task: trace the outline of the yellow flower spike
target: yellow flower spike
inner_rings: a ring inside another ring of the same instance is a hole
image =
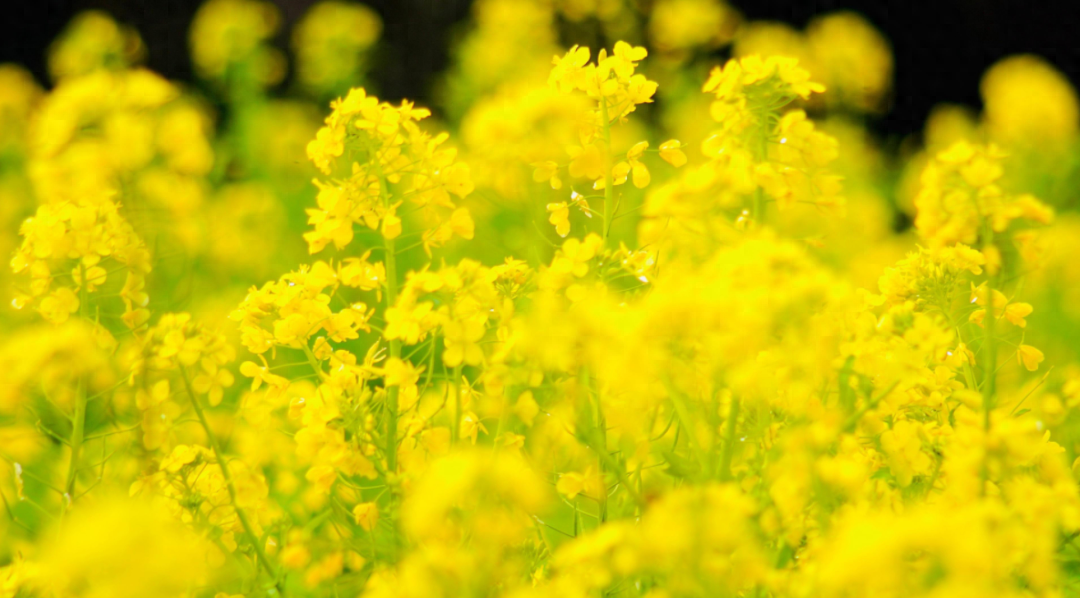
[[[677,168],[686,164],[688,158],[681,148],[681,144],[679,140],[672,139],[664,142],[659,146],[659,154],[662,159]]]
[[[1044,353],[1031,345],[1021,344],[1018,348],[1017,354],[1018,362],[1022,365],[1029,371],[1036,371],[1041,363],[1044,359]]]

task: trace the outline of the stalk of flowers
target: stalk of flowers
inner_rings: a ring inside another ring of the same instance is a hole
[[[594,62],[590,62],[590,49],[574,46],[563,56],[553,58],[554,67],[548,79],[548,85],[562,93],[583,92],[590,100],[588,110],[578,117],[580,145],[567,147],[570,161],[566,167],[552,160],[535,164],[534,181],[549,181],[552,188],[557,190],[563,188],[563,168],[570,178],[592,181],[591,190],[603,190],[603,205],[600,231],[602,239],[607,243],[618,204],[615,187],[632,180],[634,186],[640,189],[648,186],[651,180],[649,169],[642,159],[649,145],[647,141],[638,141],[625,153],[625,159],[616,156],[612,141],[612,126],[624,124],[640,104],[651,103],[658,85],[635,71],[639,62],[647,56],[647,50],[621,41],[616,43],[610,57],[605,49],[601,49]],[[575,190],[571,194],[571,202],[548,203],[549,219],[560,236],[566,237],[570,230],[569,211],[571,205],[580,209],[591,218],[593,213],[584,195]],[[677,140],[669,140],[660,145],[660,156],[677,167],[686,162]]]
[[[373,546],[365,558],[389,557],[392,561],[400,551],[399,514],[402,488],[430,454],[439,454],[462,437],[475,439],[479,426],[462,396],[462,366],[479,366],[484,356],[476,343],[485,335],[489,309],[499,305],[487,269],[466,260],[456,267],[433,270],[428,266],[406,273],[398,267],[398,257],[420,249],[427,258],[454,237],[473,238],[473,224],[468,210],[453,203],[473,190],[467,166],[455,160],[455,150],[442,147],[448,135],[429,136],[417,124],[430,113],[407,102],[396,108],[354,88],[344,99],[333,102],[333,111],[308,148],[309,156],[326,178],[317,180],[319,209],[309,209],[310,230],[304,236],[312,253],[378,240],[359,257],[343,258],[338,264],[319,262],[252,291],[231,317],[240,323],[243,342],[263,363],[245,362],[240,371],[253,379],[253,391],[266,382],[276,395],[287,391],[290,380],[272,373],[269,360],[280,349],[298,350],[310,366],[317,384],[313,393],[292,399],[289,415],[301,423],[296,435],[298,457],[310,465],[304,477],[337,503],[353,501],[355,513],[383,512],[378,528],[358,513],[352,525],[361,523]],[[420,400],[433,384],[454,396],[450,425],[439,426]],[[330,304],[358,292],[372,296],[371,306],[351,300],[338,312]],[[454,369],[435,378],[436,338],[443,340],[441,365]],[[344,343],[355,340],[367,344],[362,361]],[[445,296],[449,306],[435,310],[429,296]],[[373,331],[385,339],[385,345],[370,335]],[[375,485],[363,485],[362,478],[371,479]]]
[[[657,245],[670,252],[708,254],[713,242],[731,239],[733,229],[761,225],[767,219],[767,207],[773,203],[779,211],[801,204],[830,210],[842,206],[841,179],[827,168],[838,154],[836,139],[817,130],[802,109],[788,109],[792,102],[825,91],[793,58],[751,55],[714,68],[702,89],[714,97],[709,113],[719,126],[702,143],[701,149],[707,161],[647,195],[638,232],[644,242]]]

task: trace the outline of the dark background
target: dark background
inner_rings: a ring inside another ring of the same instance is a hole
[[[861,0],[728,0],[751,19],[782,20],[800,29],[815,15],[838,9],[853,9],[862,13],[891,40],[896,61],[893,110],[874,127],[889,135],[903,135],[919,130],[932,105],[944,101],[979,106],[978,81],[985,69],[1001,57],[1025,51],[1041,55],[1070,77],[1075,86],[1080,78],[1080,0]],[[46,81],[44,51],[73,15],[85,8],[100,8],[138,29],[148,47],[148,66],[172,79],[191,80],[187,46],[188,27],[201,0],[14,0],[0,12],[0,62],[17,62],[29,68],[42,82]],[[428,104],[432,76],[446,67],[448,43],[468,17],[470,0],[366,0],[384,19],[384,34],[373,77],[386,98],[408,97]],[[275,0],[289,25],[299,18],[315,0]]]

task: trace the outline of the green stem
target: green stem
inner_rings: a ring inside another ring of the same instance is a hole
[[[66,510],[74,494],[78,469],[78,464],[85,435],[86,409],[87,405],[85,380],[80,380],[78,384],[78,390],[76,398],[76,409],[70,441],[71,451],[71,457],[64,487],[64,504],[62,511]]]
[[[603,123],[603,133],[605,157],[604,184],[604,191],[603,236],[605,247],[609,237],[611,224],[614,216],[614,188],[612,172],[612,167],[610,122],[608,114],[606,98],[601,97],[599,101]]]
[[[461,388],[460,383],[462,368],[462,364],[458,364],[454,369],[450,382],[450,390],[453,394],[454,404],[454,417],[451,429],[451,444],[457,444],[460,439],[460,427],[462,407],[461,400]]]
[[[386,393],[387,397],[387,413],[385,447],[385,455],[387,466],[387,473],[392,475],[397,469],[397,436],[398,404],[399,386],[388,386]],[[396,304],[398,293],[396,258],[394,250],[394,239],[384,238],[386,275],[386,304],[387,310]],[[389,340],[389,358],[394,359],[401,359],[401,344],[400,339]]]
[[[847,433],[853,432],[861,419],[866,413],[873,409],[898,386],[899,381],[895,381],[880,394],[876,397],[872,397],[861,409],[848,418],[841,427],[842,432]]]
[[[974,390],[978,390],[978,385],[975,378],[975,374],[968,360],[967,354],[959,356],[963,359],[963,366],[965,379],[969,389]],[[959,327],[953,324],[954,329],[960,342],[963,343],[963,339]]]
[[[761,125],[759,131],[757,148],[756,146],[754,159],[758,164],[762,163],[766,160],[768,151],[768,139],[769,135],[768,124],[768,113],[762,117],[758,117],[762,124]],[[755,188],[751,209],[751,217],[754,224],[759,225],[763,223],[764,215],[764,208],[765,202],[763,188],[758,184]]]
[[[997,350],[995,332],[997,316],[994,304],[994,275],[988,272],[986,283],[984,326],[984,341],[982,349],[984,362],[983,379],[981,389],[983,397],[983,423],[984,431],[988,436],[991,425],[991,414],[994,404],[996,389]],[[985,497],[989,475],[989,455],[984,453],[983,462],[980,473],[980,495]],[[993,231],[988,222],[984,222],[984,236],[983,249],[984,255],[988,253],[987,249],[993,246]]]
[[[394,481],[397,470],[397,447],[399,404],[399,385],[386,387],[386,417],[385,438],[386,480],[389,491],[389,512],[393,514],[397,498]],[[386,280],[386,308],[388,309],[396,304],[398,296],[398,278],[394,240],[384,237]],[[398,529],[396,519],[390,518],[391,541],[390,562],[396,562],[398,552]],[[389,340],[389,359],[401,359],[401,339]],[[383,185],[386,190],[386,183],[384,178]]]
[[[685,430],[692,451],[700,466],[702,471],[702,475],[707,476],[709,472],[708,463],[704,450],[697,437],[696,431],[692,427],[694,422],[684,401],[681,393],[669,380],[665,380],[669,396],[671,400],[680,424],[678,430]],[[676,447],[679,439],[677,434],[675,445]]]
[[[995,332],[996,317],[993,295],[994,288],[992,276],[987,278],[986,303],[986,317],[984,317],[984,330],[985,334],[983,347],[984,367],[982,387],[984,414],[984,430],[990,430],[990,414],[992,410],[996,386],[997,352]]]
[[[731,468],[731,463],[734,450],[735,439],[737,431],[737,422],[740,410],[740,399],[733,396],[731,400],[725,432],[725,439],[723,449],[721,456],[720,471],[720,481],[728,481],[732,479]]]
[[[227,488],[231,503],[245,533],[255,552],[261,566],[274,582],[279,594],[284,595],[284,589],[268,559],[263,547],[255,533],[246,515],[239,505],[235,483],[222,452],[218,441],[209,424],[204,411],[193,389],[188,375],[183,365],[178,362],[177,363],[185,389],[221,470]]]
[[[321,364],[311,349],[306,342],[303,342],[302,348],[307,358],[307,362],[313,369],[321,381],[327,378],[326,374],[322,369]]]
[[[69,442],[71,449],[71,456],[68,470],[63,490],[61,513],[65,512],[73,499],[82,447],[85,436],[85,430],[87,399],[86,379],[81,378],[78,383],[74,416],[71,436]],[[80,263],[79,308],[79,314],[81,318],[85,319],[88,308],[88,295],[85,264]]]
[[[601,401],[599,389],[587,369],[583,369],[583,375],[586,386],[595,401],[596,409],[596,427],[595,432],[597,437],[595,451],[599,457],[601,478],[604,479],[609,463],[614,461],[609,452],[607,446],[606,421]],[[600,523],[606,522],[608,513],[608,494],[605,486],[603,494],[600,498]],[[618,476],[622,471],[622,467],[615,463],[611,463],[611,468]],[[624,473],[619,479],[630,492],[634,489],[626,482]]]

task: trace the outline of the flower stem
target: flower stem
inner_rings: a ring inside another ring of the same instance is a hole
[[[983,380],[980,388],[983,398],[983,423],[984,433],[989,436],[991,424],[991,414],[994,404],[996,389],[997,349],[995,331],[997,316],[994,303],[994,280],[993,265],[988,263],[985,295],[984,338],[982,350],[984,363]],[[980,496],[986,495],[989,478],[989,455],[984,452],[983,462],[980,471]],[[988,221],[984,219],[983,228],[983,255],[990,255],[989,249],[993,247],[993,230]]]
[[[761,164],[765,162],[768,156],[768,141],[769,137],[768,120],[767,115],[760,118],[762,124],[759,131],[759,137],[754,157],[757,164]],[[752,222],[756,225],[761,225],[764,219],[765,201],[764,192],[760,184],[756,184],[751,206],[751,216]]]
[[[734,446],[737,429],[737,422],[740,410],[740,399],[733,396],[731,399],[725,431],[725,439],[721,455],[720,470],[720,477],[721,481],[728,481],[732,479],[731,468],[731,463],[734,450]]]
[[[602,121],[603,121],[603,132],[605,159],[604,172],[604,190],[603,239],[606,247],[609,236],[611,225],[614,215],[614,187],[612,173],[612,153],[610,125],[606,98],[602,96],[599,101]]]
[[[451,377],[449,390],[453,393],[454,405],[454,418],[451,429],[451,440],[452,444],[456,444],[460,439],[460,424],[462,416],[461,387],[460,383],[462,372],[462,365],[458,364],[454,369]]]
[[[395,385],[386,387],[386,417],[385,438],[386,480],[389,491],[390,514],[394,512],[397,497],[393,482],[397,471],[397,446],[399,406],[399,386]],[[386,310],[396,304],[398,295],[398,278],[394,239],[384,237],[386,281]],[[398,548],[398,529],[396,520],[391,517],[391,547],[390,558],[392,563],[397,560]],[[389,341],[389,359],[401,359],[401,340],[396,338]]]
[[[69,442],[71,449],[70,462],[63,490],[61,513],[65,513],[73,499],[82,447],[85,436],[85,430],[87,399],[86,381],[84,377],[79,379],[76,397],[76,401],[71,436]],[[80,263],[79,308],[79,314],[82,319],[86,319],[88,297],[85,264]]]
[[[261,566],[273,581],[280,595],[284,595],[284,589],[262,546],[247,517],[238,502],[236,486],[220,447],[219,443],[209,424],[204,411],[191,385],[190,379],[184,366],[177,362],[183,383],[187,394],[221,470],[231,502],[243,529],[255,552]]]
[[[64,491],[62,511],[66,511],[74,494],[82,445],[85,437],[85,427],[87,402],[86,397],[86,385],[85,380],[79,380],[76,397],[75,414],[70,441],[71,455],[68,471],[63,489]]]
[[[386,396],[387,419],[386,423],[385,454],[388,474],[393,474],[397,467],[397,434],[398,404],[399,386],[387,386]],[[394,248],[394,239],[384,238],[386,277],[386,304],[387,310],[396,304],[398,293],[396,258]],[[389,358],[394,359],[401,359],[401,344],[400,339],[389,340]]]
[[[997,352],[995,332],[995,327],[997,316],[993,302],[993,276],[988,276],[986,283],[986,290],[987,316],[984,320],[984,344],[983,348],[984,366],[983,379],[981,387],[983,397],[984,417],[984,430],[990,430],[990,414],[992,410],[996,386]]]

